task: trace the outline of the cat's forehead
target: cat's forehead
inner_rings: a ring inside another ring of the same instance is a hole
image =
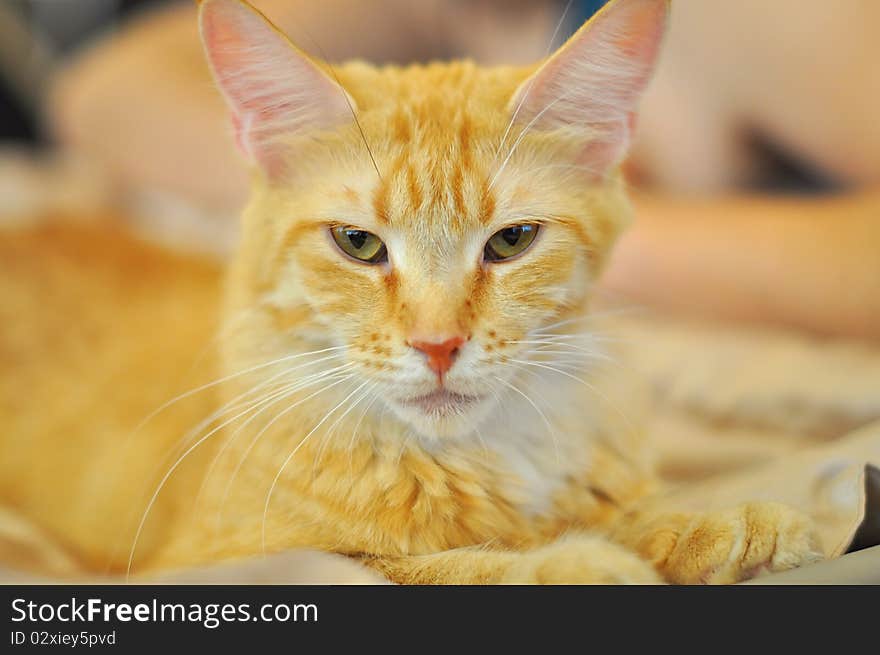
[[[501,118],[514,91],[527,74],[529,69],[520,67],[481,67],[470,60],[411,65],[406,67],[391,66],[377,67],[361,62],[354,62],[343,65],[336,72],[343,85],[356,100],[360,113],[368,118],[393,112],[406,116],[413,126],[429,130],[443,129],[450,118],[463,112],[473,114],[474,119],[486,119],[493,125],[496,118]]]
[[[523,73],[515,69],[483,69],[469,61],[402,68],[372,68],[361,65],[346,69],[346,87],[351,89],[358,106],[367,140],[371,143],[381,176],[371,190],[371,209],[377,222],[389,226],[411,226],[415,220],[425,227],[461,231],[473,226],[487,225],[493,218],[495,202],[489,183],[501,137],[510,119],[507,109],[508,101]]]

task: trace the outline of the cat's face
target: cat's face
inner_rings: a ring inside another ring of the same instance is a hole
[[[600,14],[599,25],[577,36],[540,69],[482,69],[469,63],[377,69],[358,63],[324,70],[291,48],[237,0],[206,0],[201,23],[213,68],[234,110],[240,145],[259,164],[252,201],[246,213],[242,249],[232,276],[234,309],[247,317],[234,349],[237,368],[299,351],[337,348],[327,360],[346,374],[347,390],[373,399],[426,438],[465,436],[499,410],[499,398],[509,395],[533,354],[540,330],[584,313],[590,287],[629,212],[616,169],[632,124],[632,106],[646,79],[661,29],[665,3],[652,0],[619,0],[620,8]],[[603,50],[607,69],[583,63],[591,50]]]

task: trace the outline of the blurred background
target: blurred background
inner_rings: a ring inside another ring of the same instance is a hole
[[[41,102],[51,75],[58,63],[73,55],[86,43],[117,28],[120,22],[137,10],[160,4],[160,0],[4,0],[0,6],[0,137],[5,141],[31,143],[44,141],[38,118]]]

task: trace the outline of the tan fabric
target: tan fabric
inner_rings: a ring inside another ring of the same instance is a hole
[[[865,513],[865,465],[880,466],[880,345],[813,338],[797,334],[740,327],[691,324],[655,317],[631,315],[615,319],[612,330],[621,340],[621,350],[627,364],[651,384],[654,406],[648,423],[658,450],[658,468],[672,487],[672,496],[693,508],[728,506],[748,500],[778,500],[803,509],[817,520],[828,555],[836,557],[845,551]]]

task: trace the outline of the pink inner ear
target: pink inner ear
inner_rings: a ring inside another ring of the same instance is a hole
[[[513,106],[523,103],[516,120],[537,129],[583,129],[586,141],[578,163],[595,171],[596,177],[601,177],[624,157],[635,125],[638,101],[651,76],[656,61],[666,22],[667,0],[616,0],[602,10],[573,36],[532,78],[521,85],[514,97]]]
[[[605,132],[599,137],[588,140],[577,159],[577,164],[583,168],[589,178],[597,181],[603,179],[611,167],[622,159],[630,144],[630,132],[621,126],[607,126]]]
[[[245,129],[239,116],[233,113],[230,113],[230,119],[234,132],[236,146],[243,155],[248,158],[253,157],[253,153],[248,151],[248,144],[245,137]]]
[[[303,54],[297,50],[258,13],[237,0],[203,0],[200,10],[201,33],[207,56],[215,78],[230,108],[238,147],[247,156],[257,162],[271,174],[279,173],[282,161],[281,152],[284,138],[309,131],[338,126],[352,120],[350,101],[341,87],[332,81]]]

